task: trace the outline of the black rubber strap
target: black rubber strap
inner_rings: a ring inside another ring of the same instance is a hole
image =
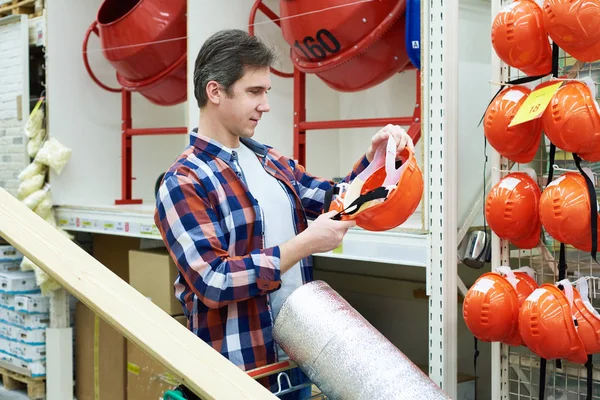
[[[508,81],[501,85],[500,88],[494,95],[491,99],[486,108],[486,111],[494,100],[506,86],[511,85],[518,85],[528,83],[544,78],[547,75],[541,75],[537,76],[528,76]],[[485,111],[479,122],[478,127],[481,125],[485,116]]]
[[[578,169],[584,178],[587,186],[589,197],[590,206],[591,238],[591,257],[597,264],[598,262],[596,258],[597,252],[598,233],[597,235],[598,216],[597,203],[597,198],[594,185],[590,178],[583,170],[581,166],[581,158],[577,154],[573,153],[573,158]]]
[[[477,400],[477,384],[478,380],[477,375],[477,361],[479,354],[478,345],[478,341],[476,337],[474,337],[474,388],[474,400]]]
[[[326,191],[324,201],[324,213],[329,212],[329,211],[333,197],[333,195],[338,195],[339,193],[339,186],[334,184],[331,188]]]
[[[586,400],[592,400],[593,390],[593,355],[589,353],[587,363],[585,364],[587,372],[587,377],[586,381],[587,385],[587,393]]]
[[[358,211],[362,205],[370,201],[381,199],[385,199],[388,194],[388,190],[383,187],[379,187],[375,189],[364,194],[360,196],[351,203],[347,208],[335,215],[332,219],[335,220],[339,220],[345,215],[352,215]]]
[[[560,248],[559,254],[558,275],[558,280],[560,281],[566,278],[566,271],[568,267],[568,266],[566,262],[566,251],[564,243],[561,243]]]
[[[547,361],[545,358],[541,358],[540,365],[539,387],[539,400],[543,400],[545,398],[545,394],[546,372],[546,365]]]

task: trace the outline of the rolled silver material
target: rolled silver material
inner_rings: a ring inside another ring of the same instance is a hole
[[[290,357],[330,400],[382,399],[387,400],[400,399],[404,400],[419,399],[450,399],[436,384],[378,331],[332,288],[323,281],[314,281],[299,288],[290,295],[283,305],[274,324],[274,339]]]

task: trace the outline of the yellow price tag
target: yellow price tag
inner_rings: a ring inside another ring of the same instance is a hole
[[[511,127],[540,117],[548,105],[554,95],[563,83],[561,80],[561,82],[538,89],[529,94],[529,95],[517,112],[515,116],[509,125]]]
[[[332,253],[335,254],[343,254],[343,243],[339,245],[339,246],[332,250]]]

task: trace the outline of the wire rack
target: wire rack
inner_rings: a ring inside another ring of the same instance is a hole
[[[525,347],[509,347],[508,355],[509,359],[508,384],[509,398],[518,400],[539,399],[540,358]],[[560,369],[554,361],[547,361],[546,374],[545,399],[558,400],[585,399],[587,395],[586,379],[587,375],[586,368],[582,365],[571,363],[561,360]],[[510,247],[510,264],[512,268],[529,266],[535,269],[537,284],[554,283],[558,262],[560,244],[544,231],[544,245],[531,250],[522,250]],[[566,259],[568,267],[566,276],[571,282],[582,276],[591,276],[600,277],[600,266],[593,261],[588,253],[567,246]],[[570,77],[577,78],[591,77],[595,82],[600,82],[600,62],[577,65],[575,60],[561,50],[559,54],[559,76],[572,72]],[[548,178],[550,143],[544,134],[542,142],[534,160],[528,164],[515,164],[510,171],[516,171],[531,168],[536,171],[540,188],[544,190]],[[557,148],[554,164],[562,169],[578,171],[571,154]],[[594,355],[593,384],[592,400],[600,400],[600,355]],[[590,168],[595,174],[596,193],[600,196],[600,163],[592,163],[584,161],[581,166]],[[595,289],[589,290],[598,296],[591,299],[592,305],[600,312],[600,288],[594,280]],[[509,68],[509,79],[515,79],[523,76],[521,72]],[[554,179],[563,174],[563,170],[554,170]],[[578,73],[573,72],[579,67]]]
[[[259,379],[271,376],[276,376],[278,385],[278,387],[274,394],[278,397],[281,397],[303,389],[309,385],[311,388],[311,395],[310,400],[326,400],[328,399],[314,383],[308,382],[297,385],[292,384],[288,372],[293,369],[298,367],[296,363],[288,359],[283,361],[261,367],[248,371],[247,374],[254,379]]]

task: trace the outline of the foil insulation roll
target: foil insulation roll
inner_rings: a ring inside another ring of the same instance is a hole
[[[400,399],[404,400],[419,399],[433,400],[450,398],[417,366],[377,330],[343,298],[326,283],[322,281],[314,281],[300,287],[291,294],[284,303],[274,323],[274,339],[309,378],[330,400],[341,400],[378,399],[387,400]]]

